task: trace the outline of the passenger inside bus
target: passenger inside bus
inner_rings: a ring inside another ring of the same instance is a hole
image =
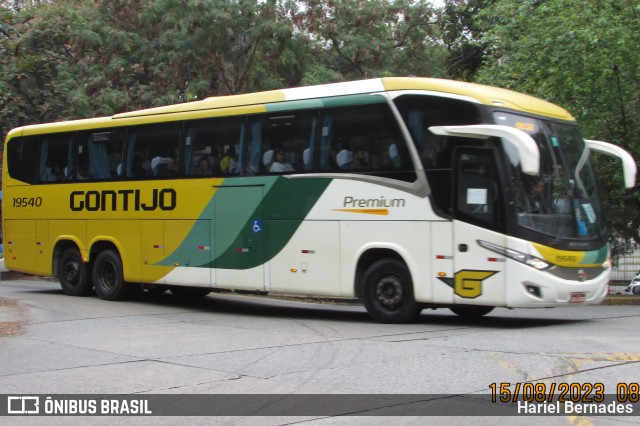
[[[205,155],[198,160],[197,166],[195,170],[195,175],[202,176],[213,176],[214,174],[214,169],[213,169],[209,160]]]
[[[367,152],[363,149],[357,149],[355,152],[351,166],[353,168],[365,168],[369,166],[368,156]]]
[[[90,179],[91,175],[90,177],[89,165],[86,161],[82,161],[78,166],[77,172],[76,175],[77,180],[86,180]]]
[[[380,155],[376,152],[371,152],[370,157],[369,155],[370,161],[370,165],[372,169],[377,170],[381,168],[382,166],[382,161]]]
[[[548,197],[545,197],[545,186],[544,179],[538,176],[529,177],[529,178],[526,182],[527,193],[525,197],[525,211],[531,213],[549,213],[552,209],[548,202]]]
[[[235,174],[239,173],[237,160],[236,153],[234,148],[227,148],[225,155],[220,162],[220,168],[223,174],[228,175]]]
[[[178,175],[178,171],[175,159],[168,157],[162,157],[158,156],[153,158],[151,162],[151,167],[153,175],[157,177],[174,177]]]
[[[274,157],[274,160],[269,169],[269,173],[274,173],[291,172],[295,170],[291,164],[287,162],[285,158],[285,151],[281,149],[277,151]]]
[[[272,149],[271,144],[269,140],[265,140],[263,144],[263,148],[264,152],[262,159],[264,168],[269,171],[271,165],[273,161],[274,154],[274,150]]]
[[[353,161],[353,153],[349,150],[345,148],[340,151],[336,156],[336,162],[339,168],[344,169],[350,168]]]

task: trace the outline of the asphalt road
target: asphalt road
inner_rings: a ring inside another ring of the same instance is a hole
[[[310,303],[215,293],[199,300],[180,300],[167,293],[124,302],[106,302],[94,297],[75,298],[63,295],[58,285],[48,281],[18,280],[0,282],[0,394],[115,394],[119,395],[182,394],[488,394],[491,383],[546,383],[603,383],[607,394],[615,393],[618,383],[640,382],[640,311],[637,305],[520,310],[497,309],[480,321],[464,321],[447,310],[424,311],[417,323],[402,325],[373,324],[361,306]],[[185,417],[179,423],[188,424],[389,424],[386,417],[234,417]],[[640,417],[509,417],[509,424],[531,424],[533,420],[543,420],[545,424],[640,424]],[[4,418],[14,424],[69,424],[69,419],[58,417]],[[174,424],[176,417],[126,418],[135,424]],[[430,424],[470,424],[472,418],[430,417]],[[73,424],[114,424],[105,418],[74,417]],[[397,417],[395,424],[425,424],[425,417]],[[482,417],[483,424],[504,424],[504,418]]]

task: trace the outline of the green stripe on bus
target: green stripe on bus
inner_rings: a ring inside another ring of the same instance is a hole
[[[268,193],[278,177],[262,177],[258,178],[228,178],[222,181],[222,185],[217,188],[215,195],[211,198],[178,248],[155,265],[174,266],[174,262],[189,258],[191,267],[211,267],[211,261],[217,254],[225,251],[231,247],[240,231],[260,204],[264,193]],[[194,247],[200,246],[203,239],[203,233],[209,233],[205,237],[208,242],[209,249],[204,254],[206,258],[200,257],[193,259]]]
[[[360,105],[383,103],[387,100],[382,96],[377,96],[369,94],[358,94],[354,95],[340,96],[316,99],[298,100],[274,103],[267,104],[265,105],[267,112],[289,112],[297,110],[310,109],[317,109],[325,107],[336,107]]]
[[[581,263],[586,264],[602,264],[607,258],[609,252],[607,244],[598,250],[585,252],[584,258]]]
[[[347,106],[362,105],[384,103],[386,102],[386,98],[384,96],[368,94],[359,94],[355,95],[345,96],[340,96],[322,99],[323,103],[325,107],[338,107]]]
[[[302,100],[282,102],[269,104],[265,105],[266,111],[269,112],[279,112],[283,111],[288,112],[295,110],[312,109],[322,108],[323,104],[321,100],[315,99],[308,100]]]
[[[232,269],[246,269],[258,266],[270,260],[286,245],[318,199],[330,183],[332,179],[296,179],[281,177],[258,177],[254,178],[227,178],[219,188],[179,247],[156,265],[173,266],[176,259],[190,258],[190,266]],[[202,245],[203,233],[209,233],[209,250],[194,257],[194,247]],[[270,232],[271,228],[277,228],[277,232]]]
[[[264,196],[253,212],[240,228],[235,230],[237,236],[228,248],[219,254],[208,266],[216,268],[235,269],[246,269],[258,266],[268,261],[281,251],[294,234],[304,219],[331,182],[331,179],[293,179],[281,177],[276,180],[272,187]],[[272,225],[277,228],[277,232],[270,232]]]

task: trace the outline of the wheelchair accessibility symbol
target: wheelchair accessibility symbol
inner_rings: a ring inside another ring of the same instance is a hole
[[[252,231],[255,233],[259,233],[262,232],[262,221],[260,220],[254,220],[253,223],[252,227]]]

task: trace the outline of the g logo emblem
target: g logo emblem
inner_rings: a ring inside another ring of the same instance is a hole
[[[471,299],[476,298],[482,295],[482,281],[497,273],[496,271],[461,270],[456,273],[454,277],[454,290],[455,294],[463,298],[467,298]]]

